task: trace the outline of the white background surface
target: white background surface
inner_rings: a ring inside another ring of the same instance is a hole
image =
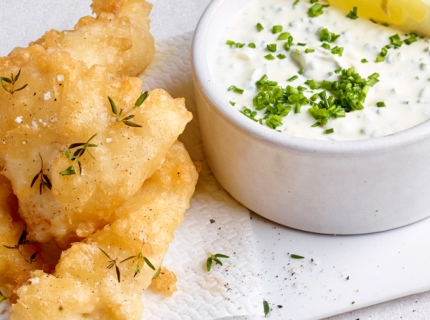
[[[379,289],[380,283],[376,282],[369,283],[368,279],[379,275],[383,278],[390,279],[390,273],[378,271],[378,265],[375,259],[386,262],[386,265],[379,265],[384,270],[402,269],[406,264],[410,269],[401,273],[403,278],[391,277],[393,286],[400,282],[407,282],[409,277],[415,281],[422,278],[423,285],[429,282],[428,272],[422,272],[427,264],[430,250],[428,243],[430,244],[429,237],[425,238],[430,222],[426,221],[392,232],[397,239],[397,243],[387,242],[388,236],[381,234],[372,236],[372,239],[380,239],[372,245],[369,236],[362,236],[363,242],[362,250],[358,250],[354,256],[356,260],[347,261],[343,260],[349,256],[348,244],[354,242],[351,237],[345,237],[344,248],[330,248],[331,238],[314,235],[305,235],[254,217],[253,222],[257,249],[261,256],[261,267],[267,299],[274,308],[271,315],[271,319],[285,319],[286,309],[311,308],[312,304],[304,305],[297,305],[284,301],[280,289],[283,280],[290,270],[284,266],[288,261],[288,253],[304,254],[307,258],[311,255],[322,262],[311,269],[312,265],[307,265],[308,271],[302,274],[298,281],[298,287],[305,286],[311,280],[305,275],[312,275],[318,280],[317,272],[330,266],[330,272],[344,282],[346,276],[350,275],[350,283],[340,283],[340,287],[349,287],[344,291],[340,290],[332,297],[329,289],[332,283],[321,283],[322,288],[327,287],[327,291],[321,291],[321,295],[337,299],[345,299],[345,307],[352,308],[360,305],[360,299],[352,306],[350,296],[356,288],[360,290],[364,287]],[[199,17],[210,0],[152,0],[154,7],[152,15],[152,32],[157,40],[178,35],[194,29]],[[329,318],[330,320],[381,319],[430,319],[430,292],[410,296]],[[58,20],[49,18],[64,13],[55,11],[55,5],[45,7],[41,5],[41,10],[30,14],[34,18],[24,23],[28,25],[26,32],[17,37],[13,30],[20,27],[24,22],[19,18],[5,26],[0,22],[3,38],[11,37],[16,38],[14,42],[24,46],[30,41],[38,38],[41,34],[33,34],[31,25],[43,24],[49,27],[60,29],[69,28],[73,26],[78,17],[89,13],[88,0],[73,3],[77,8],[75,17],[67,15],[68,19],[61,21],[62,25],[58,25]],[[354,264],[361,264],[375,273],[366,278],[366,274],[348,274]],[[0,0],[0,17],[8,12],[10,5],[18,5],[5,0]],[[305,238],[316,238],[321,237],[315,250],[312,245],[297,240]],[[384,255],[392,257],[394,249],[399,249],[401,258],[395,260],[384,260]],[[18,6],[22,6],[23,16],[27,9],[25,4],[35,0],[19,1]],[[12,48],[3,46],[0,50],[1,55],[7,54]],[[421,231],[427,243],[421,244],[417,235]],[[335,251],[339,253],[334,261],[327,257]],[[371,251],[377,256],[369,256],[368,250],[379,245],[379,249]],[[295,241],[295,246],[284,245]],[[278,303],[283,305],[283,308],[276,308]],[[324,252],[324,241],[328,241]],[[396,263],[395,269],[389,263]],[[405,264],[398,264],[402,260]],[[289,252],[296,249],[300,251]],[[353,249],[357,248],[355,243]]]

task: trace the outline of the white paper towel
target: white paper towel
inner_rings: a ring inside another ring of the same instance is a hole
[[[148,289],[143,296],[145,307],[144,318],[157,319],[215,319],[229,316],[263,314],[263,299],[260,292],[260,280],[253,235],[248,210],[229,196],[218,183],[205,162],[196,111],[191,71],[190,50],[192,34],[188,34],[161,41],[156,44],[156,55],[154,61],[141,77],[144,82],[143,91],[159,87],[164,88],[174,97],[186,97],[187,108],[195,115],[180,138],[187,148],[193,160],[202,161],[203,167],[196,190],[191,202],[191,207],[185,215],[185,220],[175,234],[175,240],[170,247],[164,264],[178,275],[178,291],[169,299]],[[227,254],[231,259],[223,259],[223,266],[215,265],[209,273],[204,268],[209,252]],[[215,222],[211,223],[212,218]]]

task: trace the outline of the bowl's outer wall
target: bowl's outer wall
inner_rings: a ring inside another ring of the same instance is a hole
[[[214,40],[220,33],[220,21],[238,10],[241,6],[230,4],[236,1],[214,0],[198,25],[193,44],[193,71],[198,112],[205,153],[210,167],[216,177],[226,190],[241,203],[257,213],[271,220],[290,227],[313,232],[333,234],[356,234],[382,231],[406,225],[430,216],[430,137],[429,122],[392,136],[362,141],[342,142],[315,141],[287,136],[255,124],[235,110],[222,98],[212,82],[207,66],[207,59],[212,57]],[[226,8],[230,10],[228,14],[221,14]]]

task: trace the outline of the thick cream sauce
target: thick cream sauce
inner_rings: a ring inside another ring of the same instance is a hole
[[[255,0],[242,10],[228,27],[218,46],[217,57],[210,66],[212,75],[219,89],[225,96],[227,100],[236,103],[231,107],[240,110],[245,106],[254,111],[252,99],[258,94],[256,83],[264,74],[284,88],[288,85],[309,87],[303,83],[307,80],[314,80],[318,82],[323,80],[334,81],[340,77],[332,71],[339,68],[354,68],[364,79],[376,72],[380,74],[378,83],[371,88],[364,103],[364,109],[347,113],[345,118],[330,119],[325,126],[311,127],[316,121],[307,110],[311,106],[303,106],[300,113],[296,113],[292,110],[283,120],[283,124],[275,129],[288,134],[306,138],[332,140],[359,140],[389,135],[410,128],[430,118],[430,43],[428,39],[421,39],[409,45],[404,43],[399,49],[389,49],[385,61],[378,63],[374,62],[384,46],[390,44],[389,37],[398,34],[402,40],[408,38],[405,33],[393,28],[383,26],[361,18],[354,20],[347,18],[343,12],[331,6],[324,9],[324,14],[310,19],[307,12],[312,5],[308,0],[301,0],[294,6],[292,0]],[[321,47],[320,31],[323,27],[340,36],[332,45],[345,48],[341,57]],[[284,49],[285,40],[277,40],[279,34],[272,34],[273,25],[283,25],[283,32],[288,32],[294,37],[294,44],[289,52]],[[270,53],[265,46],[277,43],[277,51],[271,54],[276,57],[279,53],[286,55],[286,59],[267,60],[263,57]],[[231,47],[225,43],[229,40],[246,44],[241,48]],[[241,94],[226,90],[233,85],[245,91]],[[308,90],[303,93],[308,97],[322,90]],[[261,23],[265,29],[258,33],[256,28],[256,23]],[[256,118],[264,118],[264,110],[260,110]],[[325,129],[334,128],[334,133],[324,134]],[[386,107],[376,107],[379,101],[384,101]],[[292,82],[286,81],[294,75],[299,77]],[[305,48],[314,49],[313,53],[305,53]],[[256,48],[249,48],[247,43],[255,43]],[[367,59],[369,63],[362,63],[361,59]],[[303,69],[303,75],[298,74],[299,69]],[[306,46],[300,46],[296,43],[306,43]],[[300,51],[300,55],[296,55],[296,49]]]

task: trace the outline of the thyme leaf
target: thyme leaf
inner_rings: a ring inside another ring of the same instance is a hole
[[[141,270],[141,263],[143,260],[142,267],[146,263],[151,269],[155,271],[156,270],[155,268],[148,258],[144,256],[142,252],[143,250],[144,241],[142,244],[142,247],[140,251],[137,255],[131,256],[121,261],[120,263],[122,263],[132,259],[137,259],[137,262],[134,269],[134,278]],[[158,273],[157,275],[158,277],[159,271],[156,272]]]
[[[21,68],[16,75],[15,77],[12,72],[10,78],[4,77],[0,77],[0,82],[3,89],[8,92],[13,96],[14,92],[20,91],[24,89],[29,84],[26,84],[21,87],[17,89],[15,89],[15,84],[19,79],[21,72]],[[6,83],[8,84],[10,85],[6,85]]]
[[[7,299],[2,293],[0,290],[0,303],[1,303],[5,300]]]
[[[268,317],[270,311],[270,307],[268,302],[265,300],[263,300],[264,316],[264,317]]]
[[[116,122],[122,122],[126,125],[132,127],[142,127],[142,126],[133,122],[129,121],[131,119],[135,117],[135,115],[129,115],[133,110],[141,106],[148,96],[149,95],[148,91],[144,91],[146,92],[142,92],[138,99],[136,101],[134,107],[129,110],[123,113],[124,109],[120,109],[118,113],[118,110],[115,103],[112,98],[108,96],[108,99],[110,103],[112,112],[113,112],[116,118]]]
[[[230,257],[224,254],[215,254],[209,253],[209,256],[206,262],[206,268],[208,272],[210,271],[212,266],[213,262],[222,266],[223,265],[220,259],[218,258],[228,258]]]
[[[159,275],[161,271],[161,267],[160,266],[155,274],[154,273],[153,279],[156,279]]]
[[[27,259],[24,255],[21,250],[21,246],[24,245],[29,245],[37,243],[38,242],[32,241],[27,239],[27,234],[26,230],[23,230],[18,242],[15,246],[11,246],[3,245],[4,247],[8,249],[17,250],[24,259],[27,262],[31,264],[36,261],[36,256],[37,258],[38,251],[36,251],[31,255],[29,259]]]
[[[77,173],[76,166],[77,165],[79,169],[79,172],[81,175],[82,171],[82,165],[80,161],[81,156],[86,152],[94,159],[95,159],[93,155],[90,153],[89,148],[95,147],[99,146],[95,144],[91,144],[90,141],[98,134],[94,134],[93,136],[89,138],[87,142],[83,143],[76,143],[72,144],[66,149],[65,153],[68,159],[72,161],[73,161],[73,163],[63,171],[59,173],[60,175],[64,176],[69,175],[73,175]],[[72,149],[76,149],[73,153],[72,155],[71,150]]]
[[[31,189],[35,183],[39,178],[40,180],[39,188],[40,190],[40,194],[42,194],[42,190],[46,187],[51,190],[52,189],[52,185],[47,175],[43,173],[43,160],[40,154],[39,155],[39,156],[41,160],[41,168],[38,174],[35,175],[31,183]]]
[[[115,265],[115,270],[118,282],[120,283],[121,279],[120,269],[119,268],[117,264],[117,262],[118,258],[114,259],[111,258],[104,250],[99,247],[99,250],[109,259],[109,263],[107,267],[107,269],[112,269]]]

